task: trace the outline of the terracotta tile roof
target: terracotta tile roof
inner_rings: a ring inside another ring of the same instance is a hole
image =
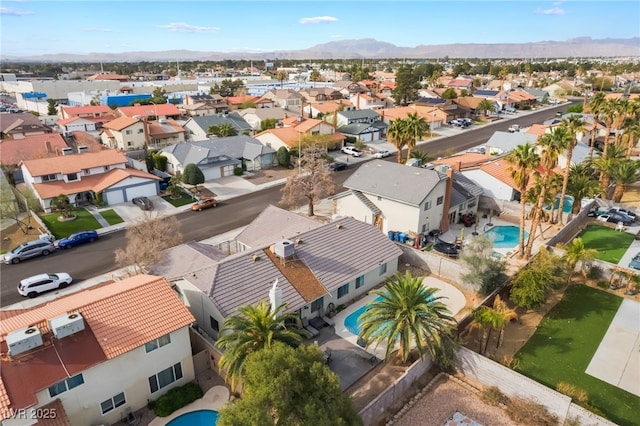
[[[152,136],[160,136],[165,135],[170,136],[176,133],[184,133],[184,128],[178,124],[175,120],[168,119],[166,123],[162,124],[158,123],[154,121],[149,123],[149,134]]]
[[[126,128],[134,124],[139,122],[141,120],[125,116],[124,117],[120,117],[108,122],[103,124],[103,128],[108,129],[116,130],[117,131],[121,131]]]
[[[256,96],[246,95],[244,96],[231,96],[226,98],[226,100],[227,104],[234,105],[239,105],[246,102],[256,101],[260,98]]]
[[[70,123],[80,120],[84,120],[89,121],[86,119],[87,118],[74,116],[75,117],[70,117],[65,119],[61,119],[57,121],[56,120],[56,124],[65,126]]]
[[[504,158],[499,159],[486,163],[480,166],[480,169],[490,175],[516,190],[518,190],[518,187],[511,176],[513,164],[508,161]],[[543,170],[541,167],[531,172],[528,188],[532,187],[535,183],[534,174],[543,172]],[[553,173],[562,173],[561,169],[554,169]]]
[[[286,145],[290,148],[297,147],[298,143],[299,133],[298,131],[291,127],[282,127],[280,128],[269,129],[256,135],[256,138],[260,138],[258,137],[265,134],[270,134],[274,136],[280,140]]]
[[[152,340],[187,326],[196,320],[180,300],[168,282],[162,277],[147,275],[138,275],[121,281],[105,283],[40,305],[5,320],[0,325],[0,348],[6,354],[6,333],[36,324],[43,333],[44,346],[13,357],[2,356],[0,384],[5,386],[12,408],[28,407],[36,402],[35,393],[69,376],[77,374],[97,364],[116,357],[139,347]],[[85,320],[85,330],[60,340],[52,339],[47,320],[69,312],[79,312]],[[4,403],[0,387],[0,404]]]
[[[88,79],[86,80],[112,80],[123,81],[127,81],[129,80],[127,76],[125,76],[117,74],[101,74],[99,73],[86,78]]]
[[[161,180],[158,177],[149,173],[135,169],[128,168],[124,169],[113,169],[105,173],[87,176],[83,176],[81,180],[67,183],[63,181],[55,181],[44,183],[34,184],[34,189],[42,199],[53,198],[61,194],[69,195],[90,190],[96,192],[100,192],[117,183],[130,177],[138,177],[156,180]]]
[[[179,116],[181,113],[179,109],[173,104],[159,104],[155,105],[151,104],[152,105],[142,105],[125,107],[121,107],[117,110],[123,115],[128,117],[141,116],[139,117],[160,116]]]
[[[493,161],[496,159],[492,156],[488,156],[483,154],[477,153],[465,153],[463,154],[455,155],[439,159],[432,162],[432,164],[437,165],[445,165],[456,168],[459,164],[462,171],[468,168],[476,167],[484,163]]]
[[[44,405],[40,408],[44,410],[48,410],[49,413],[55,413],[55,415],[48,418],[43,418],[38,420],[35,424],[35,426],[70,426],[71,424],[67,416],[66,412],[62,403],[60,399],[56,399],[48,404]]]
[[[453,101],[459,105],[464,106],[471,109],[476,109],[480,103],[485,99],[471,96],[466,96],[464,97],[460,97],[453,100]]]
[[[296,257],[287,260],[283,263],[268,247],[263,251],[280,272],[307,303],[311,302],[321,297],[329,294],[329,292],[318,280],[306,264],[301,260]]]
[[[106,151],[110,149],[99,143],[93,135],[87,132],[83,131],[73,131],[72,133],[75,139],[78,146],[86,146],[89,150],[86,152],[92,153]]]
[[[538,135],[538,136],[542,135],[546,133],[547,128],[548,127],[541,124],[533,124],[527,131],[526,133]]]
[[[0,163],[7,165],[18,164],[22,161],[31,160],[56,156],[56,149],[68,147],[60,134],[56,133],[47,133],[49,134],[27,136],[22,139],[9,139],[0,141]]]
[[[88,115],[93,115],[97,114],[102,115],[107,114],[111,114],[112,112],[111,108],[105,105],[95,105],[97,106],[90,105],[85,106],[73,107],[62,107],[62,110],[66,116],[71,117],[71,116]]]
[[[23,161],[23,163],[33,177],[58,173],[67,174],[80,172],[84,169],[121,164],[126,164],[127,162],[125,155],[115,150],[106,150],[98,152],[68,155],[57,157]]]

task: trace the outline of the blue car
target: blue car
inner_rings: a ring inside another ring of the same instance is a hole
[[[69,248],[88,243],[95,241],[99,236],[96,231],[82,231],[70,235],[69,237],[61,239],[56,242],[56,247],[60,249],[64,249]]]

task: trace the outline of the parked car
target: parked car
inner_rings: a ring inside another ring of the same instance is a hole
[[[637,217],[635,213],[629,210],[623,208],[617,207],[611,207],[608,212],[611,213],[620,213],[625,215],[629,217],[631,221],[636,221]]]
[[[141,196],[143,197],[136,197],[132,199],[132,203],[141,208],[139,209],[146,210],[152,210],[153,208],[153,203],[147,197]]]
[[[633,257],[629,264],[629,267],[638,270],[640,270],[640,252],[639,252]]]
[[[472,148],[466,151],[468,153],[474,153],[483,154],[483,156],[486,152],[486,148],[483,146],[479,147]]]
[[[605,222],[616,223],[622,222],[623,226],[630,226],[634,223],[626,216],[619,213],[607,213],[601,215],[597,217],[597,220]]]
[[[386,150],[383,150],[376,152],[374,155],[375,158],[384,158],[390,156],[390,151]]]
[[[71,234],[69,237],[58,240],[56,243],[57,248],[64,249],[70,248],[87,243],[93,242],[99,238],[98,232],[94,231],[82,231]]]
[[[520,125],[516,124],[512,124],[514,125],[509,126],[508,130],[510,133],[519,132],[520,132],[521,128]]]
[[[199,200],[191,206],[191,210],[194,211],[200,211],[217,206],[219,202],[213,197],[203,197],[203,198]]]
[[[346,146],[341,149],[341,152],[347,154],[347,155],[351,155],[355,157],[360,157],[362,154],[362,152],[356,148],[352,147]]]
[[[46,256],[56,250],[52,241],[47,239],[40,239],[27,242],[21,244],[4,255],[4,264],[16,264],[23,260],[42,255],[42,256]]]
[[[348,167],[348,165],[346,163],[342,162],[334,162],[329,165],[329,170],[334,171],[346,170]]]
[[[72,281],[71,276],[67,273],[43,273],[21,280],[17,288],[19,294],[23,296],[32,298],[42,293],[49,291],[67,287]]]

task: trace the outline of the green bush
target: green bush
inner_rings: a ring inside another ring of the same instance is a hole
[[[355,143],[355,148],[359,149],[360,150],[364,150],[367,148],[367,144],[361,140],[357,140]]]
[[[163,155],[159,153],[153,153],[152,156],[154,167],[156,169],[165,172],[166,170],[168,159]]]
[[[175,411],[200,398],[203,396],[203,392],[197,383],[189,383],[184,386],[173,388],[153,402],[150,402],[149,407],[154,410],[157,417],[166,417]]]
[[[234,170],[234,175],[237,176],[242,176],[244,172],[242,167],[235,167]]]
[[[603,271],[601,267],[597,265],[592,265],[588,270],[587,274],[587,278],[589,279],[596,280],[600,279],[603,275]]]
[[[291,162],[291,157],[289,151],[286,147],[283,146],[278,149],[276,155],[277,161],[280,166],[287,168],[290,166]]]
[[[609,287],[609,282],[605,280],[601,280],[597,282],[597,285],[599,288],[606,289]]]

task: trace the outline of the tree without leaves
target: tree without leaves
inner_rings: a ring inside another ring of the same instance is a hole
[[[252,353],[247,357],[243,396],[221,410],[217,425],[223,426],[290,425],[339,426],[355,426],[362,425],[362,421],[352,404],[351,400],[341,392],[339,379],[324,363],[321,351],[316,345],[302,345],[295,348],[276,342],[271,349],[263,349]]]
[[[31,216],[27,214],[24,222],[21,216],[22,216],[22,212],[26,210],[21,209],[20,197],[14,194],[14,189],[7,183],[3,179],[2,187],[0,191],[0,219],[9,219],[13,220],[23,233],[27,234],[29,229]]]
[[[175,216],[161,217],[151,214],[146,213],[143,217],[127,228],[125,235],[127,242],[125,249],[116,249],[115,254],[116,263],[122,267],[133,266],[136,273],[142,273],[146,267],[156,261],[161,251],[181,243],[182,237],[178,220]]]
[[[196,165],[192,163],[188,163],[185,167],[181,177],[183,183],[194,186],[193,190],[197,194],[197,185],[204,183],[204,175],[200,168]]]
[[[492,256],[493,252],[493,242],[485,235],[480,235],[466,242],[461,254],[461,260],[466,267],[468,272],[462,275],[463,280],[473,284],[478,287],[480,294],[487,295],[504,283],[505,279],[506,263],[503,259],[498,259]]]
[[[300,160],[300,167],[296,170],[295,174],[289,177],[282,191],[283,195],[280,201],[280,205],[288,208],[293,208],[298,207],[300,200],[306,199],[308,207],[308,216],[314,216],[314,205],[320,202],[321,199],[326,197],[335,193],[336,186],[330,171],[325,167],[326,163],[323,156],[327,151],[323,148],[316,144],[303,148]]]

